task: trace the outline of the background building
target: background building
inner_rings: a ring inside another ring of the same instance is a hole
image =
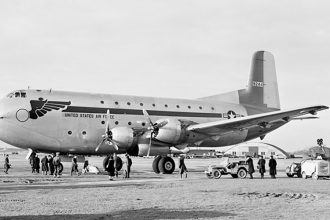
[[[244,157],[248,155],[252,156],[253,157],[258,157],[258,155],[261,155],[268,159],[272,154],[275,158],[283,158],[285,159],[289,157],[289,154],[282,149],[274,145],[268,143],[256,142],[247,142],[249,143],[244,143],[237,145],[231,147],[224,152],[225,155],[231,155],[240,157]]]

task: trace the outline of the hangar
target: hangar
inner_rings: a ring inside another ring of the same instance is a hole
[[[271,155],[275,156],[273,157],[278,159],[282,158],[284,159],[289,158],[289,154],[282,149],[274,145],[268,143],[258,142],[246,142],[248,143],[244,143],[237,145],[235,145],[231,147],[224,152],[224,154],[236,156],[240,157],[244,157],[248,155],[252,156],[253,157],[258,157],[258,155],[262,155],[265,158],[270,158]]]

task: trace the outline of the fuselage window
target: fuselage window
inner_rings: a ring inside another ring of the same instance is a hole
[[[129,102],[127,102],[127,105],[131,105],[131,103]]]
[[[164,105],[167,109],[168,105],[167,104]]]
[[[105,121],[101,121],[101,124],[105,124]]]
[[[115,104],[116,105],[120,104],[116,101]]]
[[[145,126],[146,125],[145,122],[142,122],[142,126]]]
[[[85,135],[86,135],[86,131],[83,131],[82,134]]]
[[[105,104],[104,103],[103,99],[102,101],[100,101],[101,104]]]
[[[202,106],[198,106],[200,107],[198,108],[202,110]]]
[[[72,131],[68,131],[68,134],[71,135],[72,133]]]
[[[215,110],[215,108],[213,107],[211,107],[211,110]]]
[[[191,106],[188,106],[188,109],[191,109]]]
[[[117,121],[114,123],[117,125],[120,123]]]
[[[154,107],[157,105],[153,104],[151,105]]]
[[[133,123],[129,122],[128,121],[128,125],[131,125]]]
[[[180,106],[178,105],[175,106],[178,108],[180,108]]]
[[[140,103],[140,106],[143,106],[143,103]]]

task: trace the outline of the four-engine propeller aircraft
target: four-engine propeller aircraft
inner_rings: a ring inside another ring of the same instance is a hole
[[[303,117],[308,114],[314,115],[319,111],[327,109],[329,107],[321,105],[298,108],[290,110],[280,110],[280,106],[274,58],[271,53],[264,51],[257,51],[253,57],[250,77],[247,88],[227,93],[201,98],[195,100],[113,95],[39,90],[18,90],[9,94],[0,101],[0,139],[14,146],[36,152],[59,152],[63,155],[73,154],[82,155],[107,155],[113,153],[126,153],[143,156],[149,155],[156,156],[153,162],[153,170],[157,173],[173,173],[176,164],[169,155],[173,153],[187,153],[190,146],[207,147],[215,147],[232,145],[260,137],[262,139],[270,132],[295,119],[306,119],[315,117]]]

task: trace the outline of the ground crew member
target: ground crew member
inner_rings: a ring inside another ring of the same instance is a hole
[[[263,156],[260,156],[260,158],[258,162],[258,168],[261,175],[261,179],[264,179],[264,173],[266,172],[265,168],[265,164],[266,162],[264,158],[263,160]]]
[[[9,162],[9,155],[7,154],[5,158],[4,169],[6,170],[4,171],[7,175],[8,173],[8,171],[11,166]]]
[[[48,169],[49,171],[48,165],[48,161],[47,156],[44,156],[41,161],[42,167],[42,175],[47,175]]]
[[[59,177],[60,165],[61,161],[59,156],[59,152],[57,152],[55,157],[53,158],[54,172],[54,178],[57,177]]]
[[[271,158],[269,161],[270,174],[271,178],[275,178],[273,179],[277,178],[274,176],[277,174],[276,169],[277,163],[275,159],[274,159],[272,155]]]
[[[115,164],[114,157],[111,155],[108,160],[106,164],[106,170],[108,173],[110,182],[111,181],[113,181],[113,177],[115,176],[115,166],[114,168]]]
[[[126,152],[126,175],[125,176],[126,178],[130,178],[130,172],[132,164],[132,161],[128,154]]]
[[[48,162],[50,174],[51,175],[55,174],[54,173],[54,168],[55,170],[54,166],[53,161],[53,156],[52,155],[48,155]]]
[[[181,179],[182,178],[182,174],[185,173],[185,178],[187,178],[187,173],[188,171],[185,164],[184,159],[184,155],[181,155],[179,158],[179,166],[180,172],[179,170],[180,174]]]
[[[72,159],[72,165],[70,175],[72,176],[73,171],[74,172],[78,175],[79,175],[78,166],[77,162],[77,158],[75,155]]]
[[[250,175],[250,179],[253,179],[253,173],[255,172],[252,158],[250,158],[252,157],[248,155],[247,157],[248,157],[247,161],[246,161],[248,165],[248,172]]]

